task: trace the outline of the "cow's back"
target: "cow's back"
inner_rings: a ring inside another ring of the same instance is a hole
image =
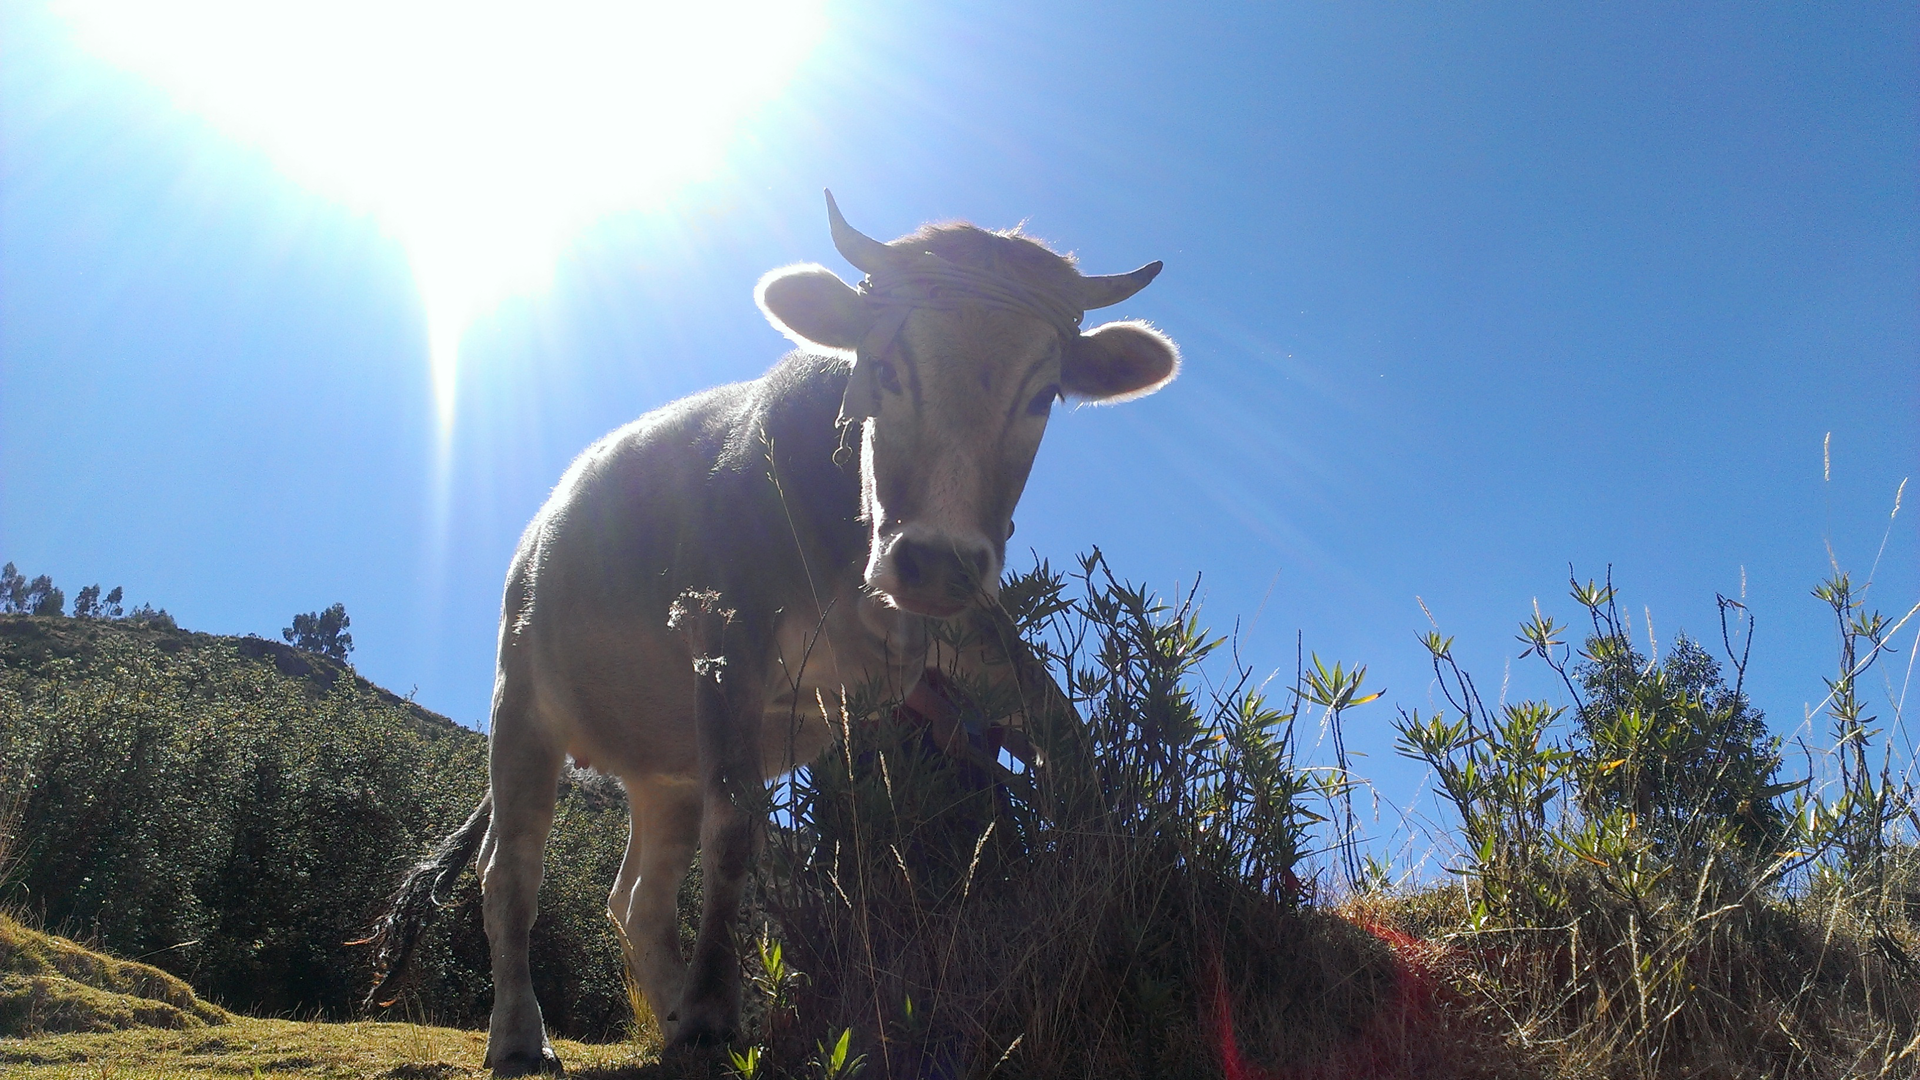
[[[757,605],[769,612],[809,602],[816,590],[842,591],[849,575],[857,579],[865,545],[859,524],[857,479],[833,460],[839,437],[835,422],[846,379],[844,362],[795,353],[760,379],[711,389],[657,409],[601,439],[575,460],[522,537],[509,574],[502,615],[499,677],[526,681],[538,719],[570,750],[624,774],[692,772],[693,682],[690,650],[667,624],[670,606],[688,589],[719,591],[728,606]]]

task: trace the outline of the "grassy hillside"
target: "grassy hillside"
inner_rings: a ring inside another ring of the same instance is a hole
[[[1611,584],[1573,583],[1582,629],[1538,613],[1520,629],[1529,657],[1558,673],[1569,703],[1483,701],[1442,633],[1428,637],[1441,708],[1400,714],[1398,750],[1429,765],[1453,831],[1446,883],[1405,883],[1359,848],[1352,802],[1362,777],[1306,760],[1298,738],[1318,726],[1339,750],[1343,712],[1371,702],[1361,670],[1312,661],[1269,697],[1184,603],[1117,580],[1096,551],[1068,575],[1041,566],[1004,584],[1014,677],[989,685],[950,671],[943,696],[960,754],[935,749],[927,727],[870,688],[850,695],[848,738],[771,794],[773,828],[745,920],[746,1011],[735,1074],[839,1076],[834,1045],[882,1076],[1215,1077],[1808,1078],[1920,1076],[1920,798],[1885,755],[1902,719],[1883,727],[1860,682],[1891,634],[1841,573],[1822,586],[1842,643],[1827,708],[1833,739],[1794,765],[1745,696],[1744,608],[1727,601],[1726,665],[1684,638],[1650,658],[1626,635]],[[353,946],[408,861],[464,816],[484,784],[481,739],[318,658],[254,639],[218,639],[157,625],[0,616],[0,774],[18,795],[0,861],[0,904],[122,956],[154,963],[229,1010],[348,1019],[367,980]],[[328,1075],[454,1076],[478,1064],[479,1038],[435,1028],[236,1019],[218,1033],[141,1028],[0,1042],[0,1064],[44,1075],[179,1075],[256,1070]],[[603,907],[627,821],[617,785],[574,773],[565,779],[531,951],[537,989],[555,1034],[617,1040],[634,1026]],[[404,1017],[478,1028],[491,991],[472,875],[427,941]],[[560,1048],[576,1075],[719,1075],[719,1056],[656,1063],[640,1041]],[[1019,711],[1046,767],[1009,773],[993,764],[992,724]]]
[[[479,1064],[484,1038],[480,1033],[404,1023],[325,1023],[254,1019],[235,1015],[200,1000],[184,982],[154,967],[113,958],[0,915],[0,1075],[15,1078],[143,1078],[283,1074],[334,1077],[386,1076],[424,1078],[485,1075]],[[594,1047],[562,1042],[561,1049],[590,1073],[638,1072],[652,1057],[636,1047],[622,1044]]]
[[[184,981],[151,966],[117,959],[86,949],[65,939],[35,931],[0,913],[0,1038],[58,1033],[109,1031],[140,1027],[197,1029],[233,1019],[226,1011],[201,1001]]]
[[[364,951],[355,947],[409,860],[466,815],[485,787],[484,738],[360,678],[334,661],[257,638],[220,637],[138,622],[0,615],[0,794],[17,802],[0,901],[27,919],[122,956],[139,957],[189,982],[203,995],[231,1009],[268,1015],[352,1016],[370,980]],[[617,785],[584,775],[565,791],[536,940],[537,978],[557,1031],[592,1037],[616,1036],[627,1024],[628,1008],[604,914],[604,894],[622,850],[627,813]],[[463,1026],[483,1022],[489,993],[485,944],[477,904],[461,904],[424,947],[420,974],[407,1004],[413,1014]],[[470,874],[460,898],[478,895]]]

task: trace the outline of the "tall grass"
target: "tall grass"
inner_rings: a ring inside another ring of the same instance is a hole
[[[1224,644],[1201,630],[1191,596],[1166,601],[1116,578],[1096,550],[1069,576],[1042,565],[1005,583],[998,615],[948,640],[949,655],[973,651],[1011,669],[1004,678],[970,680],[957,668],[946,671],[973,753],[940,752],[923,724],[874,693],[855,694],[842,716],[842,742],[784,790],[759,903],[784,945],[783,963],[804,974],[769,1002],[762,1040],[736,1068],[774,1074],[829,1070],[832,1035],[847,1032],[868,1068],[893,1076],[1216,1076],[1229,1060],[1251,1066],[1320,1060],[1386,1022],[1397,998],[1398,968],[1376,937],[1307,905],[1299,868],[1313,827],[1345,781],[1336,771],[1305,769],[1297,758],[1296,722],[1311,694],[1292,687],[1270,698],[1235,664],[1230,685],[1202,691],[1196,667]],[[1017,724],[1044,763],[1028,768],[992,756],[995,725]],[[1359,682],[1344,670],[1329,700],[1337,711],[1352,705]]]
[[[1722,597],[1719,642],[1673,641],[1663,656],[1639,653],[1611,580],[1569,582],[1579,618],[1568,626],[1537,610],[1519,628],[1526,657],[1553,672],[1564,696],[1489,706],[1438,630],[1425,641],[1444,705],[1399,717],[1399,751],[1425,763],[1458,820],[1460,854],[1447,881],[1394,888],[1357,847],[1342,714],[1371,700],[1362,670],[1303,657],[1289,686],[1259,684],[1225,641],[1204,631],[1191,592],[1166,599],[1118,578],[1097,550],[1063,574],[1043,564],[1004,583],[999,608],[945,635],[934,697],[901,704],[872,686],[849,695],[837,745],[772,793],[770,842],[748,911],[749,1043],[733,1049],[732,1071],[755,1076],[1446,1077],[1912,1077],[1920,1072],[1920,796],[1896,759],[1900,698],[1873,699],[1869,680],[1920,608],[1887,619],[1867,602],[1871,586],[1836,567],[1814,592],[1835,625],[1834,668],[1806,737],[1825,749],[1790,759],[1746,694],[1753,619],[1740,601]],[[0,808],[0,897],[133,955],[186,942],[156,958],[224,1001],[260,1009],[312,1009],[359,996],[360,968],[339,951],[391,884],[394,865],[464,812],[484,781],[479,736],[415,718],[366,686],[287,681],[245,648],[155,627],[109,633],[52,617],[0,617],[0,776],[23,776],[14,809]],[[607,1038],[639,1007],[601,909],[622,848],[625,802],[614,780],[570,773],[564,784],[532,948],[539,994],[555,1029]],[[416,1014],[478,1024],[490,997],[475,881],[455,891],[463,904],[428,943]],[[1331,763],[1310,762],[1298,736],[1317,720],[1333,738]]]
[[[1573,703],[1571,730],[1558,739],[1563,710],[1535,700],[1489,710],[1437,631],[1426,642],[1448,705],[1434,714],[1405,713],[1398,725],[1400,752],[1426,762],[1460,818],[1465,840],[1458,911],[1428,914],[1423,930],[1451,935],[1462,979],[1480,1008],[1500,1016],[1511,1040],[1545,1075],[1787,1077],[1913,1076],[1920,1066],[1920,974],[1911,957],[1920,929],[1913,786],[1893,773],[1886,732],[1873,727],[1857,692],[1858,680],[1886,648],[1889,622],[1863,607],[1846,574],[1837,570],[1814,593],[1831,607],[1839,624],[1838,674],[1829,684],[1836,783],[1815,774],[1783,780],[1780,748],[1743,694],[1751,622],[1740,603],[1721,597],[1722,643],[1734,676],[1729,686],[1703,648],[1682,638],[1660,663],[1635,652],[1611,582],[1571,584],[1588,626],[1573,647],[1566,627],[1537,612],[1519,632],[1528,652],[1558,673]]]
[[[1291,685],[1270,696],[1199,622],[1190,594],[1167,601],[1115,577],[1097,550],[1068,575],[1043,565],[1006,583],[1002,611],[945,643],[1011,668],[1009,677],[973,680],[949,668],[965,748],[941,753],[922,718],[871,691],[847,703],[840,745],[782,789],[758,904],[758,1037],[733,1065],[747,1075],[826,1074],[854,1063],[893,1076],[1199,1076],[1906,1077],[1920,1072],[1920,884],[1916,800],[1860,687],[1903,621],[1880,618],[1839,569],[1815,591],[1837,620],[1836,675],[1829,681],[1830,769],[1789,776],[1781,746],[1745,693],[1752,620],[1741,602],[1721,597],[1720,654],[1682,636],[1659,657],[1637,651],[1612,582],[1572,582],[1578,630],[1537,611],[1519,630],[1527,655],[1556,673],[1566,700],[1487,705],[1441,633],[1425,639],[1445,707],[1401,714],[1399,750],[1428,764],[1462,831],[1453,883],[1386,889],[1380,867],[1354,850],[1346,753],[1322,768],[1303,759],[1295,729],[1316,708],[1337,735],[1343,711],[1368,701],[1362,670],[1304,662]],[[1021,727],[1043,765],[994,758],[996,724]],[[1306,859],[1316,848],[1336,853],[1335,892],[1316,896]],[[1200,677],[1210,655],[1231,674],[1222,687]]]

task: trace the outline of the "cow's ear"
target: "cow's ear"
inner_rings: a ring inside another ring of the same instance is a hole
[[[759,282],[755,292],[756,302],[773,326],[802,347],[850,358],[873,321],[873,314],[857,292],[824,267],[814,264],[802,264],[769,271]]]
[[[1143,321],[1127,321],[1106,324],[1083,334],[1069,344],[1062,362],[1062,384],[1065,395],[1103,403],[1125,401],[1157,391],[1176,376],[1181,361],[1176,343]]]

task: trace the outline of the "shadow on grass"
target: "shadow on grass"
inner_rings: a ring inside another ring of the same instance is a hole
[[[684,1049],[664,1051],[658,1061],[628,1065],[614,1065],[578,1068],[568,1067],[567,1076],[576,1080],[719,1080],[734,1075],[728,1067],[726,1053],[719,1050]]]

